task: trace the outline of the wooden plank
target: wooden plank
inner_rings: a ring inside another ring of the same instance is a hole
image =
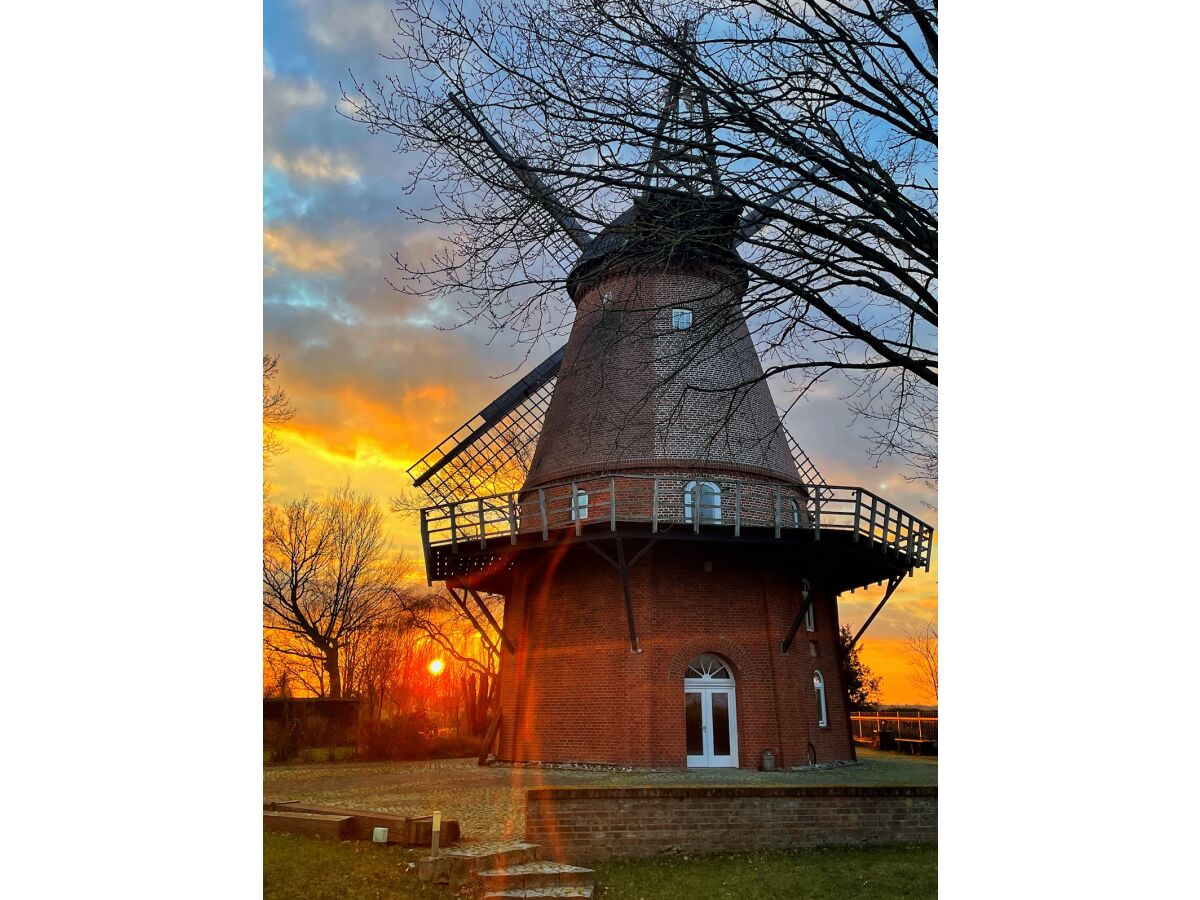
[[[268,831],[296,834],[329,839],[341,840],[350,836],[353,820],[350,816],[306,813],[302,812],[279,812],[263,811],[263,828]]]
[[[413,822],[432,824],[432,817],[408,817],[378,812],[302,803],[289,803],[286,808],[287,813],[280,811],[277,815],[292,814],[321,818],[344,818],[351,821],[343,839],[372,840],[375,827],[384,827],[388,829],[388,844],[427,845],[430,839],[427,828],[423,825],[414,828]],[[460,832],[457,820],[442,820],[442,843],[448,843],[458,840]],[[273,804],[264,803],[264,814],[269,813],[265,808]]]
[[[429,846],[432,840],[433,828],[433,816],[424,816],[422,817],[415,817],[410,820],[409,844],[415,846]],[[440,835],[440,844],[447,844],[457,842],[460,838],[460,827],[458,821],[443,818],[441,822]]]
[[[491,720],[486,731],[484,739],[482,743],[478,760],[478,765],[483,766],[487,764],[487,757],[495,740],[501,720],[501,713],[497,713]]]

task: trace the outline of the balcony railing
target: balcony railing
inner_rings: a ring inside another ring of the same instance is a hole
[[[507,538],[513,545],[524,535],[546,540],[564,530],[573,530],[576,537],[598,525],[616,531],[620,523],[648,524],[653,533],[684,528],[695,533],[721,531],[740,537],[744,529],[772,529],[775,539],[806,531],[817,541],[824,532],[850,533],[853,541],[869,541],[908,563],[906,568],[930,568],[933,532],[930,525],[861,487],[817,485],[790,486],[768,481],[733,480],[696,474],[692,476],[614,475],[562,482],[528,490],[471,498],[422,509],[421,526],[427,565],[431,548],[484,547]]]

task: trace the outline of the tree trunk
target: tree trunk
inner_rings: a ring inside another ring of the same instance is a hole
[[[325,652],[325,670],[329,677],[329,697],[337,699],[342,698],[342,684],[340,668],[339,647],[334,644],[328,647]]]
[[[473,734],[482,736],[487,727],[490,695],[490,684],[492,680],[486,675],[480,675],[476,702],[474,707],[475,715],[472,721]]]

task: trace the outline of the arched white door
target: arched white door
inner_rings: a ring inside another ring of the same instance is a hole
[[[685,678],[685,730],[688,767],[738,767],[735,690],[732,674],[727,664],[715,654],[702,654],[690,662]]]

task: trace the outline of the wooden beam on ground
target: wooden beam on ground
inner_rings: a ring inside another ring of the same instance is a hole
[[[292,811],[282,812],[263,811],[263,826],[266,831],[289,833],[336,840],[341,840],[350,836],[353,821],[351,816],[319,814]]]
[[[433,816],[424,816],[422,817],[414,817],[410,821],[409,843],[413,846],[429,846],[432,840],[433,828]],[[442,819],[440,831],[440,844],[448,844],[456,842],[460,839],[460,824],[455,820]]]
[[[287,809],[277,811],[278,815],[298,815],[313,818],[340,818],[350,820],[342,839],[372,840],[375,827],[388,828],[388,843],[410,845],[429,845],[432,817],[409,817],[366,810],[359,810],[305,803],[298,801],[288,801]],[[442,843],[450,843],[457,840],[460,832],[457,820],[445,819],[442,824]],[[264,814],[277,812],[269,808],[281,804],[264,801]]]

